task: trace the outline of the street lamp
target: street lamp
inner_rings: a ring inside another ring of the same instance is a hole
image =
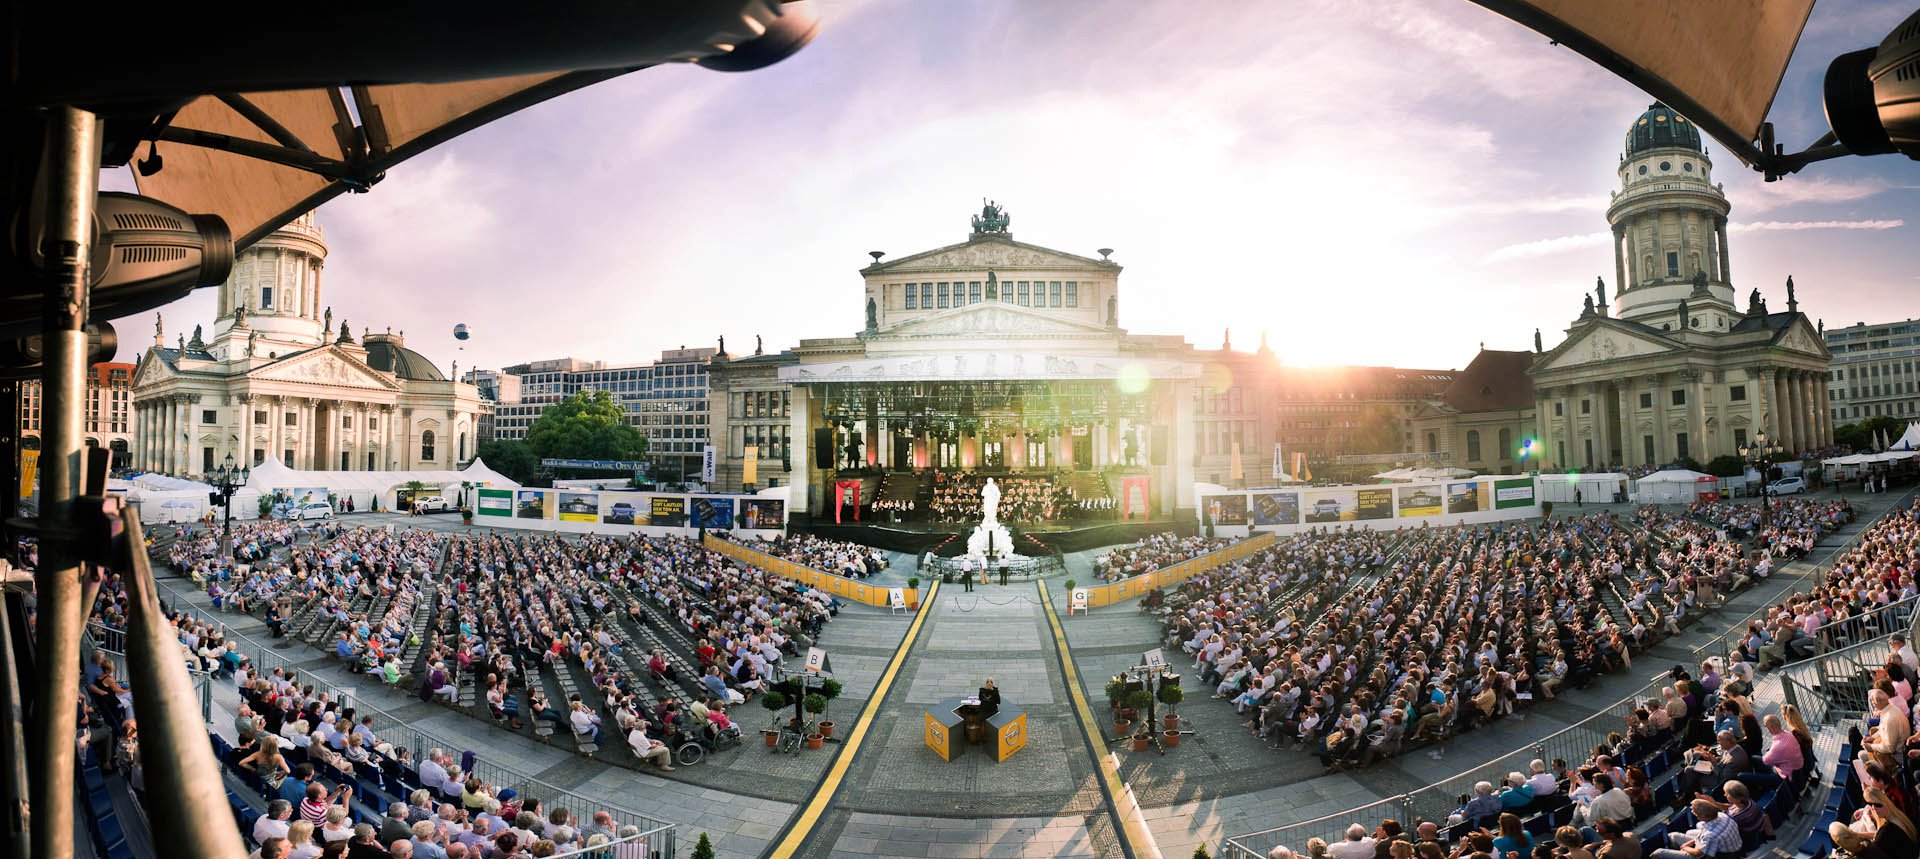
[[[1748,465],[1752,466],[1761,477],[1762,530],[1770,527],[1770,493],[1767,482],[1767,469],[1773,456],[1782,453],[1784,449],[1774,444],[1764,429],[1760,429],[1753,438],[1750,446],[1741,448],[1739,452]]]
[[[234,494],[247,483],[250,477],[250,467],[236,465],[233,455],[229,453],[225,458],[223,464],[215,469],[209,476],[213,491],[210,495],[210,501],[223,507],[223,525],[222,544],[226,556],[231,560],[233,549],[230,538],[231,514],[231,500]]]

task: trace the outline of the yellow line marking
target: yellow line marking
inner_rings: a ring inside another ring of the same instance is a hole
[[[845,776],[898,672],[923,625],[940,583],[934,579],[929,582],[921,607],[857,721],[848,735],[843,749],[786,836],[768,854],[773,857],[788,857],[797,853],[822,816]]]
[[[1082,689],[1077,670],[1066,641],[1063,628],[1051,602],[1050,594],[1044,581],[1036,581],[1043,607],[1059,652],[1066,686],[1085,735],[1094,746],[1094,754],[1121,828],[1117,834],[1130,846],[1132,855],[1138,859],[1162,859],[1157,843],[1146,823],[1130,788],[1120,777],[1116,755],[1104,750],[1107,739],[1097,723]]]

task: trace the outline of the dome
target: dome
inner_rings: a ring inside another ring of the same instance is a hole
[[[1671,108],[1659,102],[1655,102],[1634,123],[1625,137],[1625,154],[1630,157],[1639,152],[1663,147],[1680,147],[1696,152],[1703,152],[1702,140],[1698,129],[1690,122]]]
[[[405,347],[389,335],[372,334],[366,338],[367,364],[376,370],[392,373],[401,379],[415,381],[448,381],[432,362],[417,352]]]

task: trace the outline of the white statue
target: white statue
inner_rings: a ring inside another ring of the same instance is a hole
[[[1001,493],[993,479],[989,477],[982,490],[983,525],[990,525],[997,524],[997,511]]]

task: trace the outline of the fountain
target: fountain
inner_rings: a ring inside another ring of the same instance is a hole
[[[1000,492],[993,479],[989,478],[981,490],[983,519],[973,530],[967,539],[967,554],[982,565],[989,565],[1018,556],[1012,549],[1013,543],[1011,535],[1007,528],[998,522],[997,515]]]

